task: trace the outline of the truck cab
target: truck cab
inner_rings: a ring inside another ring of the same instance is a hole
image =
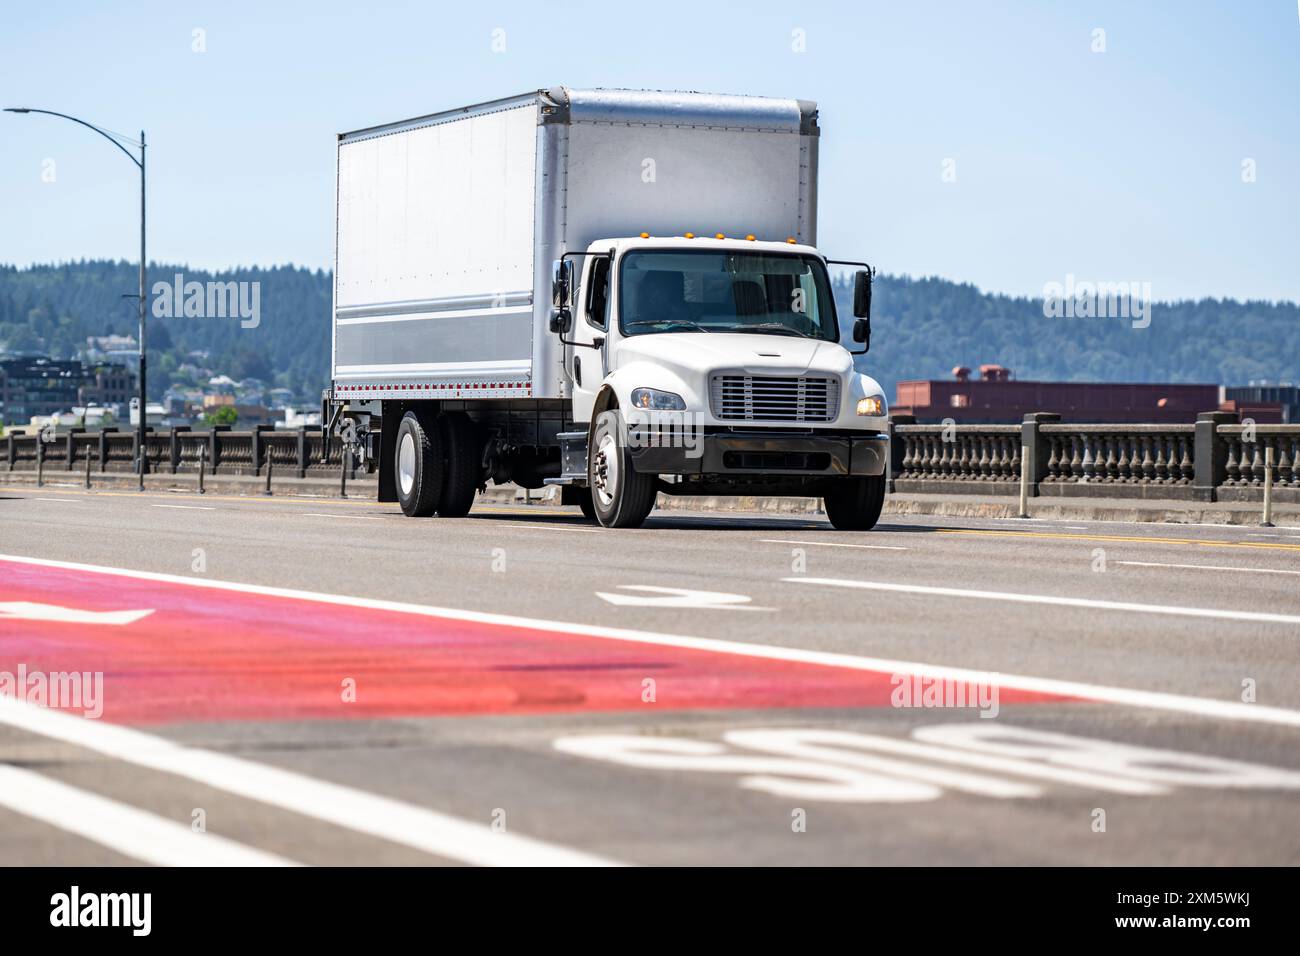
[[[856,277],[853,343],[843,343],[826,260],[816,248],[795,242],[684,233],[676,236],[603,239],[554,264],[552,327],[561,340],[574,417],[587,431],[565,433],[565,462],[586,464],[555,479],[589,490],[594,514],[605,525],[639,524],[653,505],[655,494],[781,494],[822,496],[837,527],[871,527],[879,515],[888,451],[887,406],[879,383],[854,369],[853,352],[864,353],[869,341],[871,271],[865,267]]]

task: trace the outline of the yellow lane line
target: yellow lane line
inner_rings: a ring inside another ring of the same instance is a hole
[[[1159,544],[1294,551],[1300,551],[1300,544],[1288,544],[1269,542],[1254,542],[1188,538],[1148,537],[1132,535],[1076,534],[1024,531],[1002,531],[971,529],[940,528],[935,530],[941,534],[959,534],[992,537],[1031,538],[1066,540],[1101,541],[1152,544]]]

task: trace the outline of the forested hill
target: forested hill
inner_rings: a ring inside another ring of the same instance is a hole
[[[1213,300],[1153,303],[1149,328],[1135,329],[1129,319],[1045,318],[1041,300],[983,293],[974,286],[939,279],[881,276],[876,283],[873,348],[858,364],[882,381],[891,397],[899,379],[947,377],[953,366],[995,362],[1011,367],[1018,378],[1085,381],[1155,381],[1245,384],[1251,380],[1300,381],[1300,308],[1296,304]],[[150,266],[149,282],[168,281],[181,272],[187,281],[259,281],[261,324],[244,329],[237,318],[151,318],[152,392],[159,395],[192,352],[208,353],[201,365],[236,379],[253,377],[291,388],[306,399],[317,393],[328,377],[331,274],[295,267],[241,268],[215,274],[162,263]],[[0,349],[43,351],[58,357],[73,357],[90,336],[136,333],[135,302],[121,297],[136,290],[136,267],[128,262],[84,261],[22,269],[0,265]],[[841,284],[836,290],[847,326],[849,288]]]
[[[289,266],[240,268],[214,273],[168,264],[150,264],[147,293],[157,281],[172,283],[177,272],[187,281],[260,282],[260,321],[255,328],[243,328],[238,318],[156,318],[149,313],[150,398],[160,397],[181,365],[193,362],[237,380],[251,377],[292,389],[305,398],[318,397],[329,373],[331,273]],[[0,349],[41,351],[62,358],[74,357],[90,336],[137,334],[138,264],[112,261],[83,261],[21,269],[0,265]],[[195,360],[191,352],[208,353],[206,358]]]

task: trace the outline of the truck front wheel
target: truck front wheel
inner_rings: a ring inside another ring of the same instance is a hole
[[[625,440],[625,431],[618,410],[608,410],[598,417],[589,447],[588,475],[594,513],[601,526],[612,528],[629,528],[641,525],[654,506],[657,492],[655,475],[638,473],[633,469]]]
[[[416,517],[427,517],[433,514],[439,502],[443,484],[443,460],[440,435],[435,423],[423,419],[414,411],[407,411],[401,420],[396,437],[394,455],[394,473],[397,496],[404,515]]]
[[[837,479],[835,488],[827,494],[824,499],[827,516],[837,530],[870,530],[876,525],[882,510],[886,487],[886,475],[876,476],[857,476]]]

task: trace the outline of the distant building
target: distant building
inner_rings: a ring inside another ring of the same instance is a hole
[[[25,424],[35,417],[50,416],[76,406],[122,404],[129,400],[135,386],[135,375],[124,366],[107,363],[88,364],[78,360],[57,360],[46,357],[30,357],[0,361],[0,422],[7,424]]]
[[[302,427],[319,427],[321,423],[321,414],[319,410],[310,410],[300,411],[290,408],[284,408],[284,421],[275,423],[277,428],[294,429]]]
[[[87,338],[87,352],[91,358],[109,357],[127,359],[138,362],[138,341],[130,335],[122,335],[110,334],[110,335]]]
[[[237,428],[251,428],[258,425],[274,425],[277,421],[282,419],[282,413],[277,410],[273,410],[258,404],[235,404],[234,407],[238,415]]]
[[[951,380],[902,381],[897,384],[892,413],[913,415],[920,423],[939,423],[947,419],[960,423],[1013,423],[1022,421],[1026,412],[1052,412],[1060,414],[1063,422],[1086,423],[1193,423],[1200,412],[1219,410],[1225,398],[1219,385],[1124,383],[1093,383],[1017,381],[1009,368],[992,364],[980,366],[979,377],[972,380],[970,368],[956,367]],[[1255,420],[1261,423],[1281,421],[1280,405],[1252,404]]]
[[[1282,423],[1300,423],[1300,386],[1288,384],[1278,385],[1253,385],[1225,388],[1225,400],[1239,403],[1245,408],[1266,404],[1275,404],[1281,407]],[[1264,420],[1256,417],[1257,422]]]
[[[113,364],[102,364],[95,367],[93,383],[83,386],[80,390],[79,401],[86,405],[120,405],[128,403],[136,393],[136,376],[125,366]]]
[[[188,424],[188,422],[172,422],[167,415],[167,409],[162,404],[150,402],[146,406],[146,425],[150,428],[166,428],[173,424]],[[133,428],[139,425],[138,399],[133,399],[129,405],[129,423]]]

